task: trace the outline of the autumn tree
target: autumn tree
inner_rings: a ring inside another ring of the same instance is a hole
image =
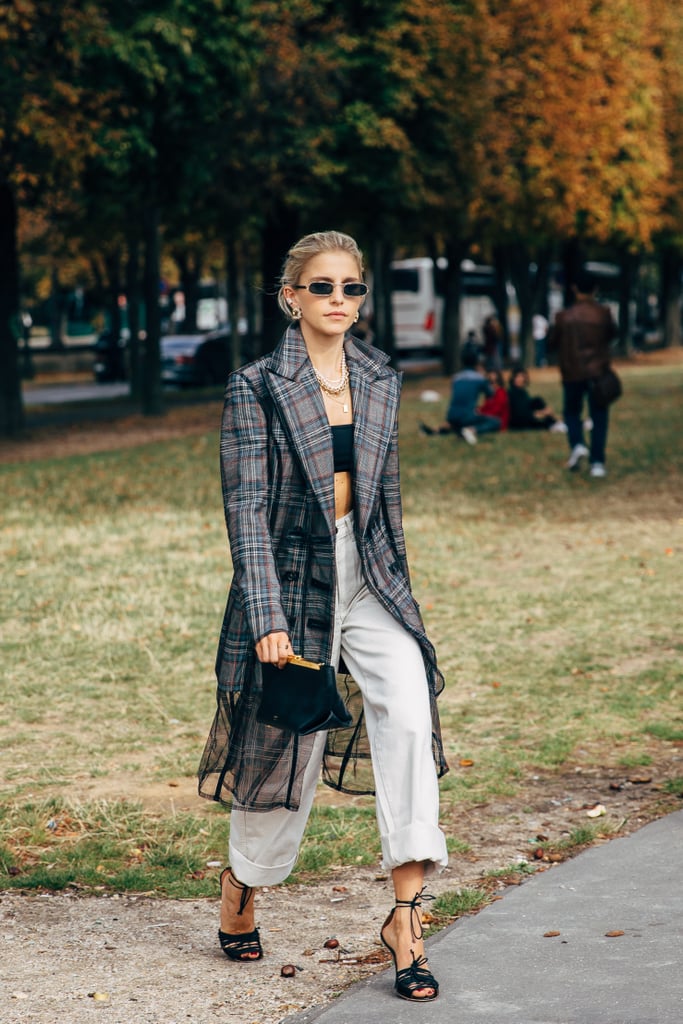
[[[19,265],[17,247],[17,224],[19,208],[60,194],[79,173],[86,155],[93,149],[93,125],[99,113],[100,99],[87,91],[88,56],[101,37],[103,26],[98,4],[73,0],[50,6],[33,0],[10,0],[0,7],[0,38],[3,48],[3,59],[0,63],[0,89],[3,99],[0,109],[0,434],[10,436],[22,430],[23,416],[17,342],[19,334]]]
[[[460,219],[466,215],[474,172],[471,150],[481,85],[479,17],[483,0],[413,0],[374,0],[346,4],[343,10],[329,0],[281,3],[259,0],[251,5],[258,56],[240,108],[234,112],[237,145],[225,153],[216,205],[227,227],[240,236],[247,225],[261,229],[264,348],[273,347],[282,325],[272,297],[284,253],[300,232],[334,224],[359,236],[372,264],[376,342],[391,350],[391,311],[388,269],[396,244],[448,232],[459,238],[464,234]]]
[[[656,240],[660,259],[662,324],[666,344],[679,346],[683,342],[681,327],[681,287],[683,276],[683,64],[680,59],[683,48],[683,11],[677,0],[653,0],[652,7],[653,20],[657,31],[656,50],[661,60],[662,76],[663,117],[671,168],[670,188],[665,208],[663,229]]]
[[[112,92],[111,115],[101,130],[98,153],[89,170],[90,182],[99,182],[110,209],[112,235],[124,233],[129,260],[142,242],[142,273],[145,314],[145,335],[141,358],[140,382],[142,410],[151,415],[162,411],[159,292],[163,224],[184,219],[188,225],[201,220],[201,207],[215,171],[213,139],[231,128],[220,120],[221,97],[238,91],[239,74],[244,65],[244,1],[235,0],[107,0],[108,40],[100,55],[98,86]]]
[[[667,191],[668,159],[661,108],[659,66],[653,47],[653,22],[648,7],[623,0],[563,0],[538,7],[530,18],[528,0],[489,0],[489,28],[493,62],[490,72],[495,91],[494,104],[475,146],[474,158],[483,171],[482,187],[471,211],[481,225],[482,234],[493,244],[507,250],[509,269],[522,307],[522,335],[530,357],[530,324],[534,299],[527,273],[531,262],[541,265],[558,240],[615,240],[635,251],[649,244],[661,223],[661,212]]]

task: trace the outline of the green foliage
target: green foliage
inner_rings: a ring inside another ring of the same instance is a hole
[[[678,777],[672,779],[666,780],[663,787],[666,793],[683,798],[683,777]]]
[[[466,888],[443,894],[428,906],[429,912],[435,915],[446,917],[453,919],[478,910],[489,901],[489,896],[485,890],[473,888]]]

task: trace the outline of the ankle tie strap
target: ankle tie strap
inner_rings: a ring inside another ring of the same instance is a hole
[[[246,886],[239,882],[235,877],[230,869],[226,869],[228,881],[241,892],[239,906],[236,916],[241,916],[243,913],[250,899],[253,889],[252,887]]]
[[[424,930],[422,922],[421,908],[421,904],[426,901],[435,900],[435,896],[426,892],[426,887],[424,887],[409,901],[396,899],[395,904],[396,907],[405,907],[410,908],[410,916],[411,936],[414,941],[418,941],[422,939],[424,935]],[[417,922],[417,930],[414,923]]]

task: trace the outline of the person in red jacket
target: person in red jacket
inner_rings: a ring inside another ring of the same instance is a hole
[[[493,393],[481,403],[478,412],[484,415],[494,417],[500,420],[500,431],[508,430],[510,416],[509,397],[504,385],[503,375],[499,369],[488,370],[486,376]]]

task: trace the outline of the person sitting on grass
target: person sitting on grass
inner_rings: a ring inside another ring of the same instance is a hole
[[[508,390],[509,408],[509,427],[510,431],[533,430],[550,430],[556,432],[566,432],[566,428],[563,422],[556,416],[551,408],[541,396],[531,396],[528,391],[529,381],[528,373],[523,366],[516,366],[512,368]]]
[[[503,375],[499,369],[487,370],[486,376],[493,392],[492,396],[485,399],[478,408],[478,413],[499,419],[501,423],[501,431],[507,430],[509,425],[510,413],[509,397],[504,385]]]
[[[478,345],[467,342],[462,351],[462,369],[453,377],[451,395],[446,418],[448,422],[435,429],[421,422],[420,430],[427,435],[455,433],[472,446],[477,443],[478,435],[501,430],[501,420],[494,416],[483,414],[477,408],[480,397],[490,398],[494,395],[493,389],[480,369],[481,355]]]

